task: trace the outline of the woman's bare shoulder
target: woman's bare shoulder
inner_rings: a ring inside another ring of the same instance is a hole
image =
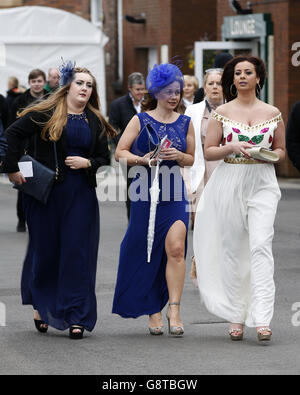
[[[128,124],[130,123],[133,124],[139,124],[140,122],[140,120],[137,114],[135,114],[131,119]]]
[[[262,109],[263,109],[267,117],[268,118],[272,118],[277,116],[281,113],[280,110],[276,107],[267,103],[261,102],[260,104]]]
[[[218,114],[226,117],[228,114],[232,106],[232,105],[231,101],[230,103],[226,103],[221,105],[216,108],[215,112],[219,113]]]

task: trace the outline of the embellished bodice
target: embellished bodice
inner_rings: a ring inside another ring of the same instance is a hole
[[[141,124],[141,128],[148,124],[150,124],[161,139],[167,134],[168,139],[172,141],[172,147],[185,153],[187,147],[186,138],[191,118],[185,115],[180,114],[176,121],[172,123],[162,123],[156,120],[147,113],[144,112],[137,114]],[[163,160],[159,166],[159,202],[177,200],[182,200],[185,195],[185,190],[184,183],[178,163],[174,160],[170,161]],[[139,174],[136,177],[133,181],[136,179],[140,179],[141,185],[145,182],[146,184],[145,189],[148,190],[148,199],[150,202],[149,188],[151,187],[155,173],[156,167],[147,167],[147,178]]]
[[[273,141],[275,131],[277,127],[278,121],[279,123],[282,119],[281,113],[268,120],[256,125],[250,126],[240,122],[233,120],[221,115],[214,111],[212,115],[212,118],[222,123],[223,127],[223,135],[222,146],[232,142],[244,141],[254,146],[259,146],[264,148],[271,149]],[[239,157],[239,155],[233,153],[227,156],[230,157]]]
[[[172,141],[172,147],[185,153],[186,149],[186,137],[189,126],[190,121],[190,117],[180,114],[176,121],[172,123],[162,123],[156,120],[147,113],[144,112],[139,114],[138,115],[142,127],[149,124],[155,129],[159,137],[162,138],[167,134],[168,139]]]
[[[77,156],[87,157],[89,150],[91,142],[91,135],[90,128],[88,124],[86,114],[82,113],[83,114],[68,114],[68,119],[66,128],[66,132],[68,151],[68,155]]]

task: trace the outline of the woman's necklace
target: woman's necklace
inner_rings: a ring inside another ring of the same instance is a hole
[[[174,117],[173,110],[171,114],[166,120],[165,117],[160,115],[160,114],[154,112],[152,113],[153,119],[154,117],[157,121],[165,124],[170,123],[170,121],[173,122],[172,119]]]

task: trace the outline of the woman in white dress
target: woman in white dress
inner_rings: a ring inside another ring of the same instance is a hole
[[[210,312],[230,322],[229,334],[232,340],[241,340],[243,336],[243,326],[256,327],[258,340],[270,340],[272,334],[270,326],[274,308],[275,287],[273,278],[274,264],[272,252],[273,227],[278,202],[281,196],[273,164],[256,160],[251,157],[247,150],[255,145],[271,149],[278,154],[278,162],[285,158],[285,131],[281,115],[278,109],[261,101],[258,97],[265,80],[265,67],[262,61],[256,57],[240,56],[233,59],[225,66],[222,78],[223,92],[227,103],[218,107],[209,123],[203,152],[206,160],[223,160],[210,177],[198,204],[194,229],[194,248],[197,270],[198,285],[202,299]]]

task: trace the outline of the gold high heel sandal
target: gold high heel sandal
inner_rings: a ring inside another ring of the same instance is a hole
[[[272,332],[270,328],[268,327],[262,327],[257,331],[258,341],[269,341],[271,340]]]
[[[243,340],[243,329],[241,328],[230,328],[229,330],[229,334],[232,341],[239,341]]]
[[[184,333],[184,327],[182,326],[171,326],[170,323],[170,319],[168,315],[169,307],[168,310],[166,314],[166,316],[168,323],[168,331],[169,335],[177,337],[182,337]],[[168,306],[173,305],[180,305],[180,302],[173,302],[168,304],[170,305]]]

